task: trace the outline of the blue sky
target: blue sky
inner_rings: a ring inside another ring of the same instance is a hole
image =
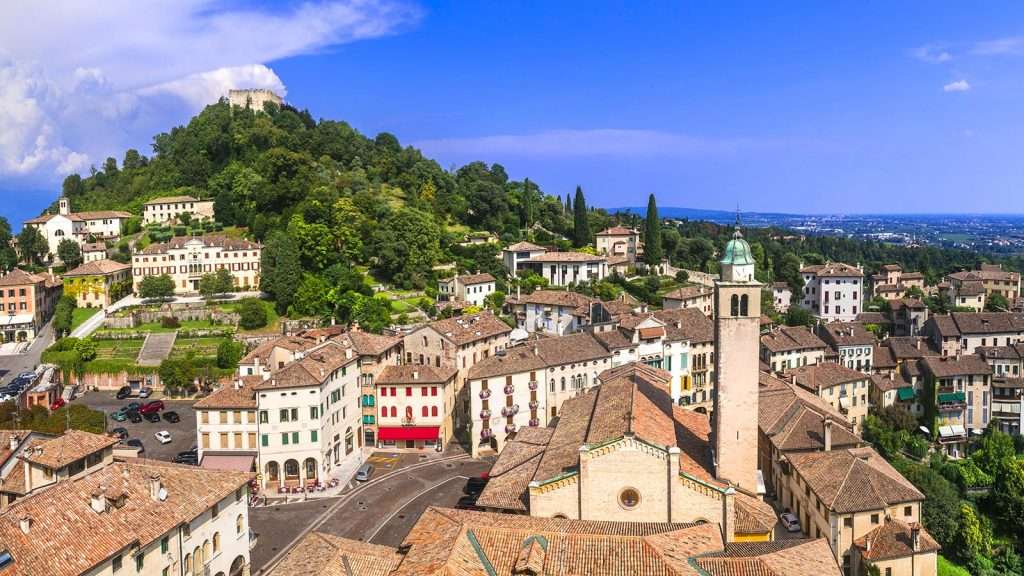
[[[59,9],[48,35],[16,37],[19,13],[0,26],[0,78],[47,79],[64,98],[34,116],[22,110],[29,91],[0,87],[0,104],[13,101],[14,121],[0,113],[0,134],[9,122],[21,139],[0,137],[0,213],[17,220],[52,200],[62,173],[122,153],[127,145],[147,149],[152,133],[183,121],[229,85],[268,86],[286,90],[288,101],[320,117],[346,120],[368,135],[387,130],[450,167],[477,159],[503,164],[514,178],[531,177],[550,193],[563,194],[582,184],[591,204],[607,206],[639,205],[653,191],[663,206],[798,212],[1024,212],[1024,162],[1020,162],[1024,55],[1023,4],[820,3],[544,2],[396,2],[388,0],[300,3],[188,0],[178,10],[119,10],[114,0],[109,13],[68,15],[66,25],[144,31],[69,56]],[[79,117],[59,106],[70,97],[91,103]]]

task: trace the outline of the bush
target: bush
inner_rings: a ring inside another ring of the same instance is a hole
[[[175,226],[173,229],[174,236],[184,236],[187,232],[188,229],[184,226]]]
[[[237,367],[238,362],[242,354],[242,347],[240,343],[226,339],[219,344],[217,351],[216,364],[218,368],[227,369]]]
[[[161,317],[160,323],[163,328],[170,329],[179,328],[180,324],[179,320],[175,317],[167,316],[169,317]]]
[[[259,299],[253,298],[248,298],[241,301],[239,309],[240,320],[239,323],[242,328],[247,329],[254,329],[266,326],[268,321],[266,309],[263,303]]]
[[[78,341],[75,346],[75,350],[83,362],[88,362],[94,360],[97,355],[97,348],[95,343],[90,339],[86,338]]]

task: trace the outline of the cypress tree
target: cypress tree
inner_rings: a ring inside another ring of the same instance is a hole
[[[525,178],[523,186],[523,198],[522,202],[524,222],[525,227],[529,228],[533,215],[533,199],[531,189],[531,184],[528,178]]]
[[[590,234],[586,203],[581,187],[577,186],[575,194],[574,211],[574,231],[573,244],[577,247],[581,247],[589,244]]]
[[[661,225],[656,204],[655,196],[652,193],[649,197],[645,227],[644,260],[648,265],[653,266],[660,264],[663,255],[661,237]]]
[[[567,213],[572,212],[573,209],[571,197],[569,193],[566,194],[565,203],[565,212]]]

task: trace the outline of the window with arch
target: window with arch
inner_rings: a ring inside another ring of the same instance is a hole
[[[203,544],[203,557],[207,563],[212,556],[212,546],[210,541],[206,540]]]
[[[385,406],[381,406],[381,417],[387,417],[388,415],[388,408]]]
[[[740,305],[739,304],[739,295],[733,294],[730,300],[730,316],[739,316]]]
[[[438,415],[438,410],[437,406],[432,406],[431,409],[431,416],[433,417],[437,417]]]
[[[550,381],[550,385],[549,386],[550,392],[555,392],[556,387],[556,383],[555,379],[552,378]]]
[[[748,312],[749,296],[745,294],[740,297],[740,316],[748,316]]]
[[[221,548],[221,543],[220,536],[219,532],[215,532],[212,539],[213,547],[213,553],[216,554],[220,552]]]
[[[397,417],[397,408],[393,406],[390,409],[390,416],[394,418],[395,417]]]
[[[191,554],[186,554],[183,562],[184,570],[186,574],[192,571],[192,558]]]
[[[561,378],[561,391],[565,391],[566,389],[566,380],[564,376],[562,377]]]
[[[428,417],[429,411],[427,406],[422,406],[421,411],[422,418],[423,417]]]
[[[236,534],[241,534],[245,528],[244,523],[244,518],[242,514],[238,514],[236,518]]]

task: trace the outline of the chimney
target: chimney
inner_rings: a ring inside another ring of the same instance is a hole
[[[150,495],[153,500],[158,501],[162,500],[161,496],[162,486],[161,478],[159,474],[154,474],[148,477],[148,482],[150,491]]]
[[[910,525],[911,531],[911,547],[914,552],[918,552],[920,549],[920,525],[917,523],[913,523]]]
[[[832,430],[833,422],[830,416],[826,415],[823,420],[824,451],[831,451],[832,445]]]
[[[21,531],[25,534],[29,533],[31,527],[32,521],[31,517],[27,516],[21,516],[19,523]]]
[[[94,512],[100,514],[106,511],[106,507],[105,488],[101,487],[91,493],[90,498],[90,505]]]
[[[17,450],[20,440],[19,435],[11,435],[9,442],[9,449],[13,452]]]

